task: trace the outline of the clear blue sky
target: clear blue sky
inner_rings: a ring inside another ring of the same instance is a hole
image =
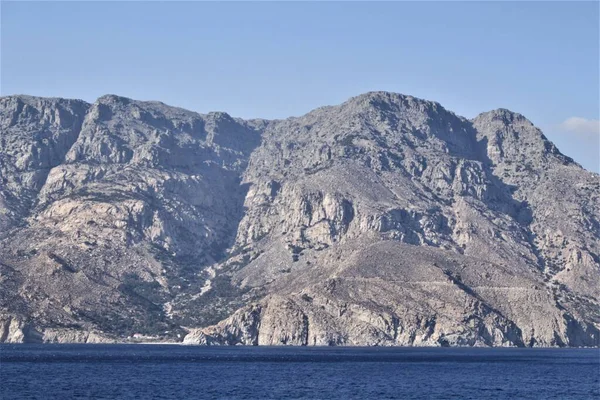
[[[152,99],[198,111],[224,110],[235,116],[277,118],[302,114],[318,106],[339,103],[350,97],[371,90],[395,91],[433,100],[466,117],[473,117],[480,112],[502,107],[522,113],[542,129],[564,152],[591,170],[599,171],[599,2],[438,2],[326,3],[72,2],[1,2],[1,95],[24,94],[80,98],[91,101],[103,94],[113,93],[138,99]]]

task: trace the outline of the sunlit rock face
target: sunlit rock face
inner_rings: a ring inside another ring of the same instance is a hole
[[[598,346],[600,322],[600,176],[585,170],[557,150],[525,117],[504,109],[487,112],[470,121],[445,110],[440,104],[394,93],[372,92],[351,99],[339,106],[321,107],[301,117],[273,121],[236,119],[222,112],[200,114],[154,102],[143,102],[107,94],[91,104],[76,100],[10,96],[0,100],[0,342],[88,342],[127,341],[139,337],[206,345],[551,346]]]

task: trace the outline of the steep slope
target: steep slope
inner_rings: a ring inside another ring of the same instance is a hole
[[[557,150],[525,117],[503,109],[485,113],[470,121],[449,112],[437,103],[386,92],[372,92],[351,99],[342,105],[317,109],[301,117],[277,121],[241,121],[220,113],[201,115],[156,103],[106,96],[84,108],[82,121],[28,204],[5,201],[7,233],[1,243],[4,340],[74,340],[63,332],[97,332],[89,340],[142,333],[174,338],[193,326],[184,342],[205,344],[598,346],[600,321],[598,310],[600,207],[598,175],[587,172]],[[23,155],[39,141],[22,133],[45,129],[25,115],[3,110],[1,123],[24,142]],[[23,339],[25,327],[31,325],[34,339]],[[15,180],[13,170],[2,169],[3,178]],[[16,152],[2,142],[2,155]]]
[[[0,235],[7,232],[9,228],[23,222],[23,218],[27,216],[47,178],[49,171],[63,162],[67,152],[76,140],[89,105],[79,100],[47,99],[25,96],[0,98],[0,125],[2,132],[0,139],[0,170],[2,179],[0,189]]]
[[[473,122],[481,141],[486,144],[493,172],[514,189],[513,197],[527,203],[531,214],[528,220],[532,246],[539,255],[539,263],[549,277],[578,293],[597,298],[600,294],[598,260],[600,252],[598,237],[600,208],[598,175],[583,170],[569,158],[563,155],[545,138],[543,134],[521,115],[502,110],[480,114]]]
[[[115,335],[130,335],[134,333],[176,335],[182,330],[168,318],[167,301],[192,284],[198,271],[223,256],[223,251],[233,239],[246,188],[239,183],[249,153],[260,143],[260,133],[252,123],[235,120],[224,113],[198,114],[152,102],[139,102],[115,96],[104,96],[92,105],[80,105],[88,113],[77,123],[41,119],[33,122],[31,115],[48,114],[47,101],[19,97],[3,99],[7,104],[27,102],[28,106],[3,111],[3,120],[12,141],[3,141],[2,154],[15,154],[17,169],[21,160],[34,158],[35,173],[42,175],[29,190],[32,200],[24,204],[17,229],[10,230],[1,244],[2,275],[14,288],[3,292],[2,305],[5,321],[22,320],[20,324],[71,329],[93,329]],[[49,143],[50,150],[36,149],[46,143],[42,136],[47,132],[68,137],[57,144]],[[64,113],[62,104],[71,105],[71,101],[58,101],[54,113]],[[18,180],[9,168],[5,179]],[[20,142],[20,154],[11,147]]]
[[[253,153],[244,179],[252,185],[245,202],[248,208],[237,235],[240,249],[259,249],[259,255],[245,266],[234,265],[232,275],[241,286],[269,294],[259,305],[249,307],[217,326],[193,332],[186,340],[190,342],[332,344],[381,344],[590,345],[597,342],[597,293],[561,287],[557,277],[548,273],[536,241],[530,197],[516,192],[512,181],[499,174],[493,151],[483,138],[487,130],[444,110],[439,104],[388,93],[368,93],[340,105],[316,110],[303,117],[270,124],[264,133],[262,146]],[[505,120],[503,129],[523,132],[524,142],[506,143],[505,155],[527,145],[526,151],[534,151],[527,141],[541,142],[539,159],[527,158],[536,170],[568,168],[582,175],[570,182],[576,186],[585,180],[597,194],[598,179],[558,153],[529,122],[508,112],[521,123]],[[575,196],[558,200],[596,216],[598,200]],[[597,285],[599,268],[596,261],[582,277]],[[585,232],[597,246],[598,229]],[[354,308],[362,310],[358,315],[339,311]],[[331,293],[331,286],[322,282],[335,282],[336,292]],[[536,188],[536,182],[523,182],[530,188]],[[524,162],[511,154],[515,164]],[[281,316],[283,310],[289,310],[290,316]],[[242,338],[231,332],[246,332]],[[553,218],[562,219],[558,211]]]

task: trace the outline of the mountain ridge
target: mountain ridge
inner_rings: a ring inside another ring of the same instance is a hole
[[[223,112],[201,114],[154,101],[138,101],[114,95],[103,95],[92,104],[77,100],[15,96],[0,97],[0,169],[3,185],[0,189],[0,285],[0,341],[134,341],[133,335],[202,344],[598,346],[600,319],[598,307],[600,212],[597,177],[560,152],[526,117],[503,108],[485,112],[468,121],[434,102],[388,92],[367,92],[336,106],[321,107],[299,117],[276,120],[234,118]]]
[[[84,103],[90,106],[102,99],[109,98],[116,98],[125,100],[128,102],[133,102],[162,105],[171,109],[178,109],[185,112],[203,115],[214,113],[224,113],[235,119],[249,121],[255,120],[272,121],[280,121],[284,119],[294,118],[298,118],[317,110],[339,106],[358,99],[370,98],[381,95],[390,95],[413,99],[420,102],[435,104],[438,107],[442,108],[449,113],[453,114],[462,119],[472,121],[483,114],[492,113],[499,113],[503,112],[527,119],[526,117],[519,113],[504,107],[500,107],[486,111],[482,111],[476,116],[472,118],[468,118],[455,113],[447,109],[438,102],[402,93],[378,90],[373,90],[351,97],[342,103],[335,105],[328,105],[320,106],[311,110],[300,116],[293,116],[281,118],[264,118],[259,116],[248,118],[237,117],[232,115],[225,111],[221,111],[215,110],[203,112],[193,110],[180,106],[173,106],[158,100],[140,100],[125,96],[118,95],[113,93],[107,93],[98,97],[95,101],[91,102],[81,99],[68,97],[48,96],[39,96],[24,94],[15,94],[0,96],[0,100],[21,99],[51,101],[58,101],[77,102]]]

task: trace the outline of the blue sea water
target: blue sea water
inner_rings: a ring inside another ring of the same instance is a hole
[[[600,354],[598,349],[508,349],[454,348],[354,348],[332,347],[323,348],[271,347],[191,347],[171,345],[0,345],[0,396],[2,400],[17,399],[330,399],[600,399]]]

